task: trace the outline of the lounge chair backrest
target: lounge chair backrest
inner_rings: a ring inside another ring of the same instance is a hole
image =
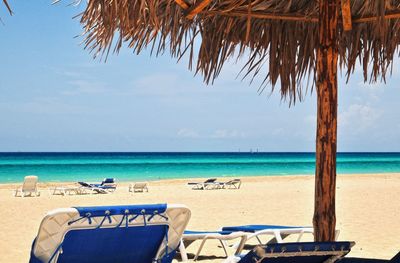
[[[286,262],[295,263],[315,263],[334,262],[349,253],[354,243],[352,242],[298,242],[296,243],[289,243],[273,244],[266,246],[258,246],[242,258],[238,263],[282,263]]]
[[[89,187],[89,188],[93,186],[85,182],[78,182],[78,184],[84,187]]]
[[[242,181],[239,179],[234,179],[229,181],[225,184],[232,184],[239,183]]]
[[[102,207],[82,207],[62,209],[58,209],[48,213],[42,221],[38,234],[32,246],[30,263],[45,262],[52,263],[56,262],[60,263],[73,262],[77,263],[90,262],[171,262],[176,249],[179,244],[181,237],[190,217],[190,210],[183,205],[153,205],[116,206]]]
[[[37,187],[38,177],[36,176],[25,176],[22,188],[22,192],[32,192],[36,191]]]
[[[115,179],[113,178],[106,178],[102,181],[101,185],[108,184],[114,184],[115,183]]]
[[[139,189],[146,187],[147,186],[147,182],[139,182],[134,184],[134,188],[141,188]]]
[[[216,178],[209,178],[211,179],[207,179],[204,183],[212,183],[216,181],[218,179]]]

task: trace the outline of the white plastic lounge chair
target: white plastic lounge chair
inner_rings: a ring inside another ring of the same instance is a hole
[[[153,205],[112,206],[92,207],[82,207],[59,209],[49,212],[42,221],[37,235],[32,245],[30,263],[63,263],[72,262],[76,263],[107,262],[139,262],[148,263],[152,262],[171,263],[174,256],[184,230],[190,218],[190,210],[182,205],[174,205],[159,204]]]
[[[219,183],[218,183],[216,178],[210,178],[203,182],[189,182],[188,185],[192,187],[193,190],[205,190],[220,189],[221,187]]]
[[[247,241],[256,238],[261,245],[266,243],[261,241],[260,236],[264,235],[273,236],[266,244],[273,243],[282,243],[285,238],[293,234],[298,235],[297,242],[299,242],[304,234],[307,233],[313,234],[313,228],[311,227],[292,226],[270,225],[245,225],[241,226],[236,226],[224,227],[220,230],[225,231],[239,231],[247,233]],[[234,247],[236,247],[240,244],[235,244]]]
[[[193,260],[196,261],[200,254],[206,241],[212,239],[219,240],[223,249],[227,258],[228,256],[226,241],[236,239],[240,239],[238,247],[236,249],[235,255],[239,255],[242,250],[247,238],[247,233],[242,232],[220,231],[212,231],[214,232],[206,231],[190,231],[188,230],[183,233],[182,240],[179,249],[181,256],[183,262],[188,260],[186,249],[190,244],[197,240],[201,240],[201,243],[199,247]]]
[[[82,188],[79,186],[57,186],[52,189],[52,194],[55,195],[62,195],[64,196],[68,194],[68,195],[75,194],[81,194],[82,192]]]
[[[233,256],[227,259],[224,263],[255,263],[253,262],[262,263],[331,263],[336,262],[350,252],[351,248],[356,243],[352,242],[297,242],[295,243],[272,244],[264,246],[258,246],[244,256]]]
[[[147,182],[135,182],[137,183],[130,184],[129,187],[129,192],[135,192],[133,193],[140,192],[144,192],[144,191],[148,192]]]
[[[241,185],[241,179],[235,179],[225,182],[221,182],[220,184],[223,189],[240,189]]]
[[[15,191],[15,197],[20,196],[22,197],[35,195],[36,197],[41,195],[37,188],[38,178],[39,177],[35,176],[31,175],[32,176],[25,176],[24,181],[22,187],[17,188]]]

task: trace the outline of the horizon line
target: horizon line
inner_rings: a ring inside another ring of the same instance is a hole
[[[262,153],[283,153],[281,154],[288,153],[302,153],[315,154],[315,151],[0,151],[0,154],[5,154],[10,153],[8,154],[21,153],[140,153],[196,153],[234,153],[241,154],[239,153],[245,154],[249,153],[253,154]],[[400,151],[342,151],[337,154],[345,153],[366,153],[364,154],[371,153],[400,153]]]

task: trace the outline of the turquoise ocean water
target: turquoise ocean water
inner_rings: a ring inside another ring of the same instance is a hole
[[[99,181],[106,177],[115,177],[118,181],[153,180],[179,178],[212,177],[226,176],[235,177],[270,175],[282,175],[313,174],[315,166],[315,153],[0,153],[0,183],[15,182],[20,182],[25,175],[33,174],[38,175],[41,181],[53,181],[51,182],[84,180],[91,181]],[[400,172],[400,153],[338,153],[338,173],[354,174],[361,173],[381,173]]]

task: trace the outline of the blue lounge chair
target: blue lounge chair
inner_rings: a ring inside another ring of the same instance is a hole
[[[114,192],[116,189],[116,183],[114,178],[105,178],[100,184],[96,184],[84,182],[78,182],[78,183],[84,191],[85,190],[89,191],[92,193],[101,193]]]
[[[338,263],[400,263],[400,252],[390,260],[377,259],[359,258],[344,258],[338,261]]]
[[[78,182],[78,183],[80,186],[80,191],[83,193],[87,193],[88,190],[90,194],[96,193],[100,193],[105,194],[109,192],[107,190],[102,188],[102,187],[95,186],[95,185],[84,182]]]
[[[182,235],[190,217],[190,210],[183,205],[174,205],[159,204],[153,205],[107,206],[101,207],[80,207],[54,210],[47,214],[42,221],[37,235],[32,246],[30,263],[65,263],[69,262],[80,263],[124,262],[141,263],[168,263],[172,261]]]
[[[258,246],[242,257],[232,257],[225,261],[227,263],[302,263],[325,263],[327,262],[332,263],[337,261],[350,252],[351,248],[354,244],[354,242],[304,242],[302,243],[299,242],[295,243],[272,244],[265,246]]]
[[[217,178],[210,178],[203,182],[189,182],[188,184],[190,187],[191,185],[193,190],[200,190],[213,189],[217,189],[221,188],[219,183],[215,182],[217,181]]]
[[[90,184],[93,186],[109,191],[115,191],[116,189],[116,182],[115,178],[106,178],[99,184]]]

